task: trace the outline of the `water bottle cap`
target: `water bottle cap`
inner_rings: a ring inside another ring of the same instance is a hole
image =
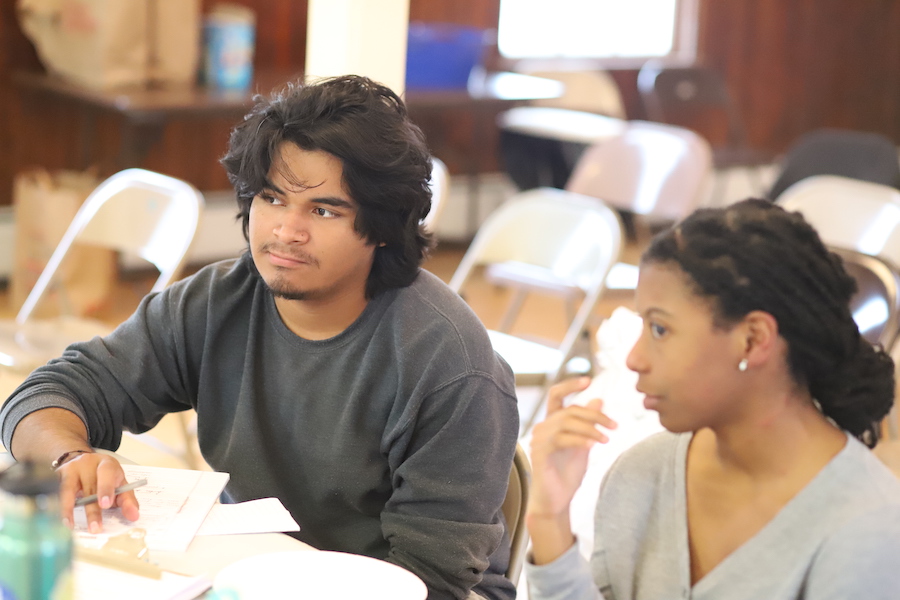
[[[16,495],[33,496],[59,493],[59,482],[57,476],[49,466],[27,461],[15,463],[0,474],[0,489],[10,494]]]

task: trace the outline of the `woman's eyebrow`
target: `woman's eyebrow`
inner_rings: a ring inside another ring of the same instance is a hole
[[[661,308],[657,307],[650,307],[641,314],[642,318],[647,318],[656,315],[671,317],[671,313],[668,312]]]

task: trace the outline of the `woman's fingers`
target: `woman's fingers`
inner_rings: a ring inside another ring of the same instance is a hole
[[[591,377],[584,377],[567,379],[552,386],[548,393],[547,415],[549,416],[563,408],[564,399],[571,394],[584,390],[590,385]]]
[[[532,440],[532,448],[539,452],[551,453],[556,450],[566,448],[585,447],[597,442],[604,443],[609,441],[607,434],[598,427],[613,429],[618,425],[603,412],[589,406],[574,406],[567,407],[553,415],[535,428]]]
[[[585,408],[592,410],[596,412],[596,423],[608,429],[616,429],[618,426],[617,422],[604,413],[602,410],[604,403],[602,399],[596,398],[588,402],[585,406]]]

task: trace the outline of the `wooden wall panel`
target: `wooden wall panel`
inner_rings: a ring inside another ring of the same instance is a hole
[[[773,150],[782,150],[802,133],[820,127],[838,127],[880,132],[900,143],[900,35],[900,4],[892,0],[853,2],[846,0],[744,0],[724,2],[704,0],[701,6],[699,44],[699,61],[722,70],[744,114],[751,141]]]
[[[441,22],[473,26],[488,29],[496,29],[499,17],[499,10],[500,0],[410,0],[410,6],[409,17],[410,21]]]
[[[80,120],[78,111],[61,103],[22,96],[12,85],[10,75],[13,70],[43,70],[31,45],[19,29],[15,16],[15,0],[0,0],[0,205],[11,203],[11,187],[14,173],[37,165],[52,169],[79,168],[78,131]],[[167,127],[161,140],[153,146],[141,166],[183,178],[206,190],[227,188],[229,184],[218,162],[225,149],[232,121],[219,119],[206,121],[174,121]],[[256,69],[301,72],[305,59],[305,40],[307,5],[306,0],[237,0],[255,11],[257,19],[257,39],[254,62]],[[119,121],[112,117],[98,119],[91,154],[98,158],[94,166],[102,177],[114,173],[119,144]],[[202,0],[203,11],[213,4],[216,0]]]
[[[722,71],[742,110],[751,141],[770,150],[782,150],[801,133],[824,125],[881,132],[900,143],[900,34],[900,3],[895,0],[700,0],[698,56],[701,61]],[[42,164],[51,168],[76,167],[77,114],[66,107],[48,107],[32,101],[23,102],[10,83],[11,70],[40,68],[31,46],[18,29],[14,11],[15,0],[0,0],[0,204],[8,204],[13,173],[29,164]],[[174,122],[147,156],[144,166],[186,178],[202,189],[218,189],[227,185],[217,160],[224,150],[230,122]],[[257,12],[256,69],[301,70],[305,61],[306,0],[237,0]],[[500,0],[410,0],[410,20],[435,21],[496,28]],[[463,112],[419,119],[429,139],[446,139],[464,149],[472,117]],[[118,123],[112,118],[100,122],[95,137],[95,151],[104,157],[98,166],[104,172],[114,164]],[[636,90],[636,69],[625,69],[612,72],[622,89],[629,119],[646,116]],[[486,151],[480,170],[497,170],[498,164]],[[489,145],[496,143],[496,131],[487,131],[482,143]],[[458,173],[461,167],[451,158],[451,167]],[[202,0],[205,8],[216,0]]]

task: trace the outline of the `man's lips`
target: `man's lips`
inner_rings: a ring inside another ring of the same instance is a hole
[[[318,265],[317,261],[310,255],[306,253],[286,252],[265,247],[261,250],[268,255],[271,263],[278,266],[286,266],[288,267],[300,265]]]

